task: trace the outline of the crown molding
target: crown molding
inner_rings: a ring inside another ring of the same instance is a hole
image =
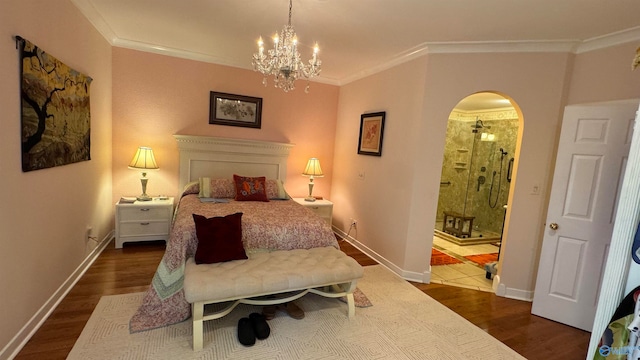
[[[609,34],[588,39],[582,42],[576,51],[577,55],[578,54],[601,49],[635,41],[640,41],[640,26]]]
[[[80,11],[85,17],[102,36],[113,46],[118,37],[101,15],[92,4],[92,2],[88,1],[70,0]]]
[[[426,43],[429,54],[458,53],[494,53],[517,52],[574,52],[580,43],[580,40],[543,40],[541,41],[535,40],[529,41],[492,41],[470,42],[436,42]]]
[[[637,27],[581,41],[569,39],[565,40],[542,40],[520,41],[494,41],[472,42],[426,42],[394,57],[389,61],[340,80],[339,85],[344,85],[349,83],[374,74],[427,54],[453,54],[476,53],[498,53],[521,52],[565,52],[578,54],[640,40],[640,26]]]
[[[232,61],[226,58],[213,56],[209,54],[176,48],[162,46],[154,44],[119,38],[118,38],[113,41],[112,45],[115,47],[125,48],[142,51],[175,57],[216,64],[237,67]]]
[[[412,60],[427,54],[428,50],[427,46],[424,43],[394,56],[389,60],[378,65],[358,72],[339,81],[339,85],[344,85],[349,83],[383,71]]]
[[[561,40],[498,41],[464,42],[425,42],[398,54],[368,69],[364,69],[342,79],[329,78],[320,76],[309,81],[332,85],[341,86],[396,66],[428,54],[498,53],[519,52],[566,52],[579,54],[640,40],[640,26],[592,38],[583,41],[571,39]],[[70,0],[112,46],[126,48],[198,61],[223,65],[249,70],[253,70],[248,64],[221,57],[182,49],[172,48],[120,38],[113,30],[95,8],[90,1]]]
[[[147,43],[124,39],[116,38],[111,42],[112,46],[147,52],[197,61],[232,67],[253,71],[253,69],[245,64],[240,64],[236,61],[226,58],[213,56],[209,54],[196,52],[188,50],[173,48]],[[338,80],[321,77],[314,77],[310,82],[322,83],[332,85],[340,85]]]
[[[449,117],[450,120],[469,121],[475,121],[478,116],[482,116],[482,121],[509,120],[517,120],[519,117],[516,110],[512,107],[511,108],[497,109],[489,109],[468,111],[456,109],[452,110]]]

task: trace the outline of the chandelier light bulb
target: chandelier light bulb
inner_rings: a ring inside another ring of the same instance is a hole
[[[259,56],[263,56],[264,49],[263,44],[264,44],[261,36],[258,41],[259,52]]]

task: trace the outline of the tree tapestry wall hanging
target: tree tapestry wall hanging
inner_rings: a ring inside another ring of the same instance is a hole
[[[90,160],[90,103],[89,90],[92,79],[71,68],[25,39],[17,36],[16,41],[20,54],[21,80],[21,126],[22,148],[22,171],[30,171]]]

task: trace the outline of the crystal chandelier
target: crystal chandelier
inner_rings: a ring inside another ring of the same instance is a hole
[[[273,49],[268,50],[265,55],[262,37],[258,41],[259,51],[253,55],[252,63],[254,70],[264,74],[263,84],[267,87],[267,75],[274,75],[274,86],[282,89],[286,92],[295,89],[294,82],[300,78],[306,78],[308,82],[304,92],[309,92],[309,79],[319,74],[321,70],[321,62],[318,58],[318,53],[319,49],[317,44],[314,46],[312,59],[309,60],[307,65],[303,63],[297,50],[298,42],[295,32],[291,24],[292,8],[292,0],[290,0],[288,24],[284,28],[279,35],[276,33],[273,38]]]

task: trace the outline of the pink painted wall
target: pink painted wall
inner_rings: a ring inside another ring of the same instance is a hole
[[[0,154],[0,196],[2,203],[0,221],[0,288],[3,294],[0,301],[0,358],[7,358],[53,305],[47,302],[78,267],[95,244],[86,240],[86,228],[89,224],[94,230],[93,235],[101,240],[109,234],[113,225],[113,210],[111,184],[111,46],[91,25],[70,1],[28,0],[1,0],[0,6],[0,95],[2,147]],[[23,173],[21,169],[19,56],[13,38],[16,34],[24,37],[71,67],[92,77],[91,92],[91,161]]]
[[[405,266],[411,206],[414,173],[420,165],[422,154],[415,153],[415,145],[418,141],[417,131],[422,120],[422,107],[427,67],[427,57],[422,57],[341,87],[336,138],[336,154],[333,183],[331,197],[334,202],[334,226],[356,239],[360,246],[369,249],[369,253],[400,274],[405,275],[403,271],[424,270],[424,266],[411,269]],[[386,111],[382,151],[382,157],[362,155],[357,154],[361,113]],[[423,258],[426,253],[426,241],[422,241],[423,249],[414,254]],[[357,229],[350,230],[350,219],[357,219]],[[364,178],[358,177],[359,173],[364,174]]]
[[[134,196],[141,193],[140,173],[126,168],[139,145],[149,146],[153,148],[160,170],[148,173],[149,181],[147,193],[152,196],[160,194],[178,195],[178,149],[172,134],[211,136],[294,143],[288,162],[288,173],[285,186],[291,196],[305,196],[308,191],[308,178],[301,175],[308,158],[319,157],[325,176],[315,180],[314,194],[329,197],[332,175],[337,106],[339,87],[312,82],[308,95],[304,91],[305,82],[299,81],[296,90],[286,93],[279,89],[274,88],[270,78],[268,87],[263,87],[261,74],[247,70],[119,48],[113,48],[113,201],[122,196]],[[208,124],[210,91],[222,92],[263,98],[262,129],[256,129]]]
[[[358,219],[358,230],[349,234],[374,256],[405,277],[419,279],[421,274],[428,272],[428,260],[439,188],[439,180],[448,115],[458,102],[474,92],[495,91],[511,98],[522,114],[519,139],[501,259],[501,295],[531,300],[534,289],[558,139],[564,107],[568,104],[640,98],[639,71],[631,72],[631,63],[637,44],[628,44],[576,55],[565,53],[513,53],[435,54],[427,55],[428,60],[410,62],[340,87],[336,153],[343,153],[352,147],[358,130],[354,123],[357,114],[371,109],[388,111],[389,127],[400,126],[408,130],[399,136],[385,136],[384,149],[410,149],[409,155],[385,154],[380,159],[351,155],[336,159],[332,195],[338,206],[335,211],[334,224],[347,232],[350,218]],[[424,94],[420,109],[405,110],[406,97],[417,93]],[[374,174],[387,176],[357,180],[356,172],[375,168]],[[416,78],[425,79],[424,85],[404,80],[412,70]],[[395,88],[401,96],[382,96]],[[399,109],[403,109],[405,117],[390,117]],[[540,195],[532,195],[534,185],[541,189]]]
[[[503,248],[506,254],[504,271],[506,284],[518,296],[529,296],[534,284],[537,261],[536,246],[541,234],[540,226],[545,208],[545,195],[530,196],[530,190],[536,183],[545,191],[555,149],[556,135],[567,85],[568,71],[572,56],[568,54],[500,53],[496,54],[433,54],[427,56],[428,60],[414,61],[344,86],[341,91],[336,148],[348,147],[357,131],[352,124],[354,115],[372,105],[378,110],[403,109],[406,97],[415,93],[423,94],[422,101],[413,103],[416,108],[388,123],[389,127],[398,126],[403,130],[395,136],[384,137],[386,150],[398,148],[410,150],[406,155],[387,153],[377,162],[377,171],[388,175],[375,180],[375,196],[358,196],[339,180],[344,178],[353,187],[358,183],[352,174],[341,174],[348,169],[358,169],[369,166],[373,160],[363,156],[351,156],[336,164],[332,196],[339,199],[336,192],[344,190],[350,213],[344,213],[338,208],[336,223],[346,223],[350,217],[359,219],[357,238],[386,261],[392,262],[399,273],[417,279],[427,272],[438,195],[447,120],[450,112],[460,100],[473,93],[481,91],[497,91],[512,97],[524,113],[524,132],[514,175],[513,193],[518,200],[513,202],[510,212],[512,220],[508,227],[510,243]],[[422,82],[397,83],[390,74],[402,70],[406,79],[413,72]],[[402,96],[380,97],[390,88],[396,88]],[[384,196],[390,190],[406,189],[396,196]],[[385,234],[384,239],[377,239],[376,234]],[[381,218],[393,219],[397,221],[386,221]]]
[[[580,54],[575,59],[569,91],[568,104],[576,104],[614,100],[619,100],[640,97],[640,69],[632,70],[632,61],[640,42],[633,42]]]

